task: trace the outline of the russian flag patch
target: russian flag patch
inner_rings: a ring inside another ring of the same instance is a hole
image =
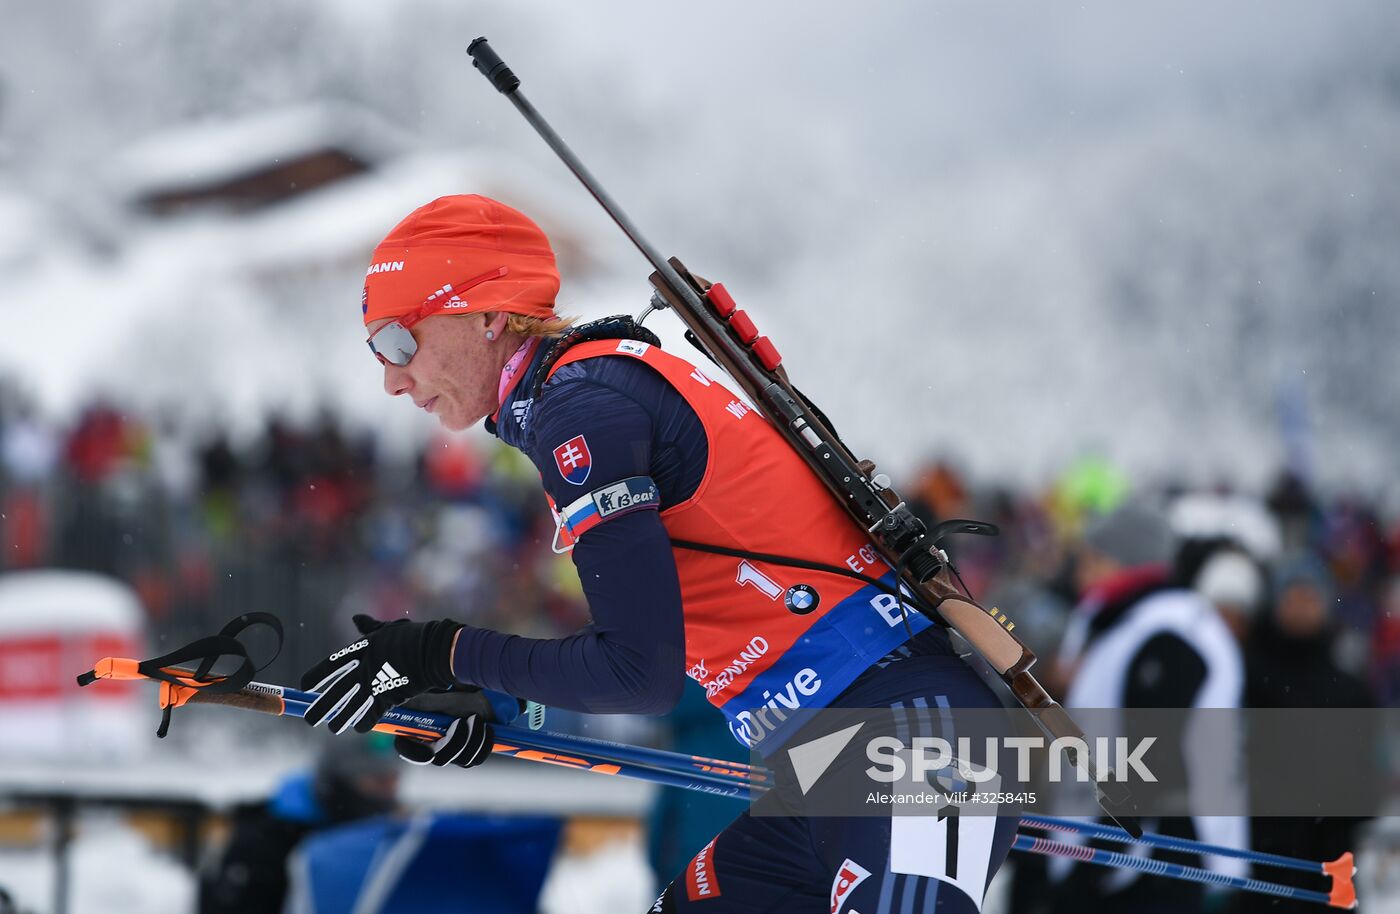
[[[565,481],[575,485],[583,485],[589,476],[591,469],[591,455],[584,435],[578,435],[555,448],[553,454],[558,469]]]

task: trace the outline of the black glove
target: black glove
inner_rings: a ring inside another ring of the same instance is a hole
[[[357,732],[369,733],[386,711],[430,689],[445,689],[454,684],[451,668],[452,643],[461,624],[448,620],[420,623],[401,620],[386,624],[365,615],[355,615],[352,621],[366,637],[338,650],[306,672],[301,679],[301,689],[322,693],[308,708],[304,720],[313,727],[326,720],[332,733],[340,734],[353,725]]]
[[[456,717],[443,737],[430,742],[403,736],[395,737],[394,748],[401,758],[413,764],[443,766],[450,764],[465,768],[481,764],[490,754],[495,736],[489,722],[496,719],[491,704],[478,687],[459,686],[445,692],[429,692],[403,705],[407,709],[425,711]]]

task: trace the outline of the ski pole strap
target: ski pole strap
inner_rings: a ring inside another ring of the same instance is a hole
[[[257,673],[269,666],[279,655],[284,642],[284,628],[279,618],[267,612],[250,612],[241,614],[225,624],[216,637],[226,637],[236,639],[238,635],[247,629],[259,625],[264,625],[271,629],[274,635],[276,644],[270,657],[264,662],[255,666],[245,648],[242,654],[249,668],[248,681]],[[210,656],[196,669],[195,678],[205,680],[218,656]],[[236,691],[234,688],[226,691]]]
[[[133,661],[121,658],[104,658],[91,670],[77,677],[78,686],[86,686],[101,679],[147,679],[162,682],[161,697],[162,718],[156,734],[161,739],[168,735],[173,709],[186,703],[193,694],[203,692],[207,694],[236,693],[246,687],[257,673],[272,663],[280,653],[284,637],[284,629],[279,619],[270,613],[251,612],[240,615],[229,622],[216,635],[200,638],[165,654],[143,661]],[[259,665],[254,663],[245,646],[236,636],[256,625],[268,626],[275,633],[276,645],[271,657]],[[238,658],[238,665],[231,673],[214,675],[211,671],[217,662],[226,657]],[[181,664],[198,662],[193,672],[181,668]]]

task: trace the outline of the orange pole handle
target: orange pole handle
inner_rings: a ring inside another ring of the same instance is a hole
[[[1330,906],[1347,909],[1353,909],[1358,905],[1354,881],[1356,871],[1353,852],[1346,852],[1335,860],[1323,863],[1322,869],[1333,881],[1329,902]]]

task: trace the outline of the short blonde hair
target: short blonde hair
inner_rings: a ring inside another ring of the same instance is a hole
[[[529,337],[557,338],[568,332],[578,320],[573,317],[554,317],[542,318],[512,313],[508,313],[506,328],[507,332]]]

